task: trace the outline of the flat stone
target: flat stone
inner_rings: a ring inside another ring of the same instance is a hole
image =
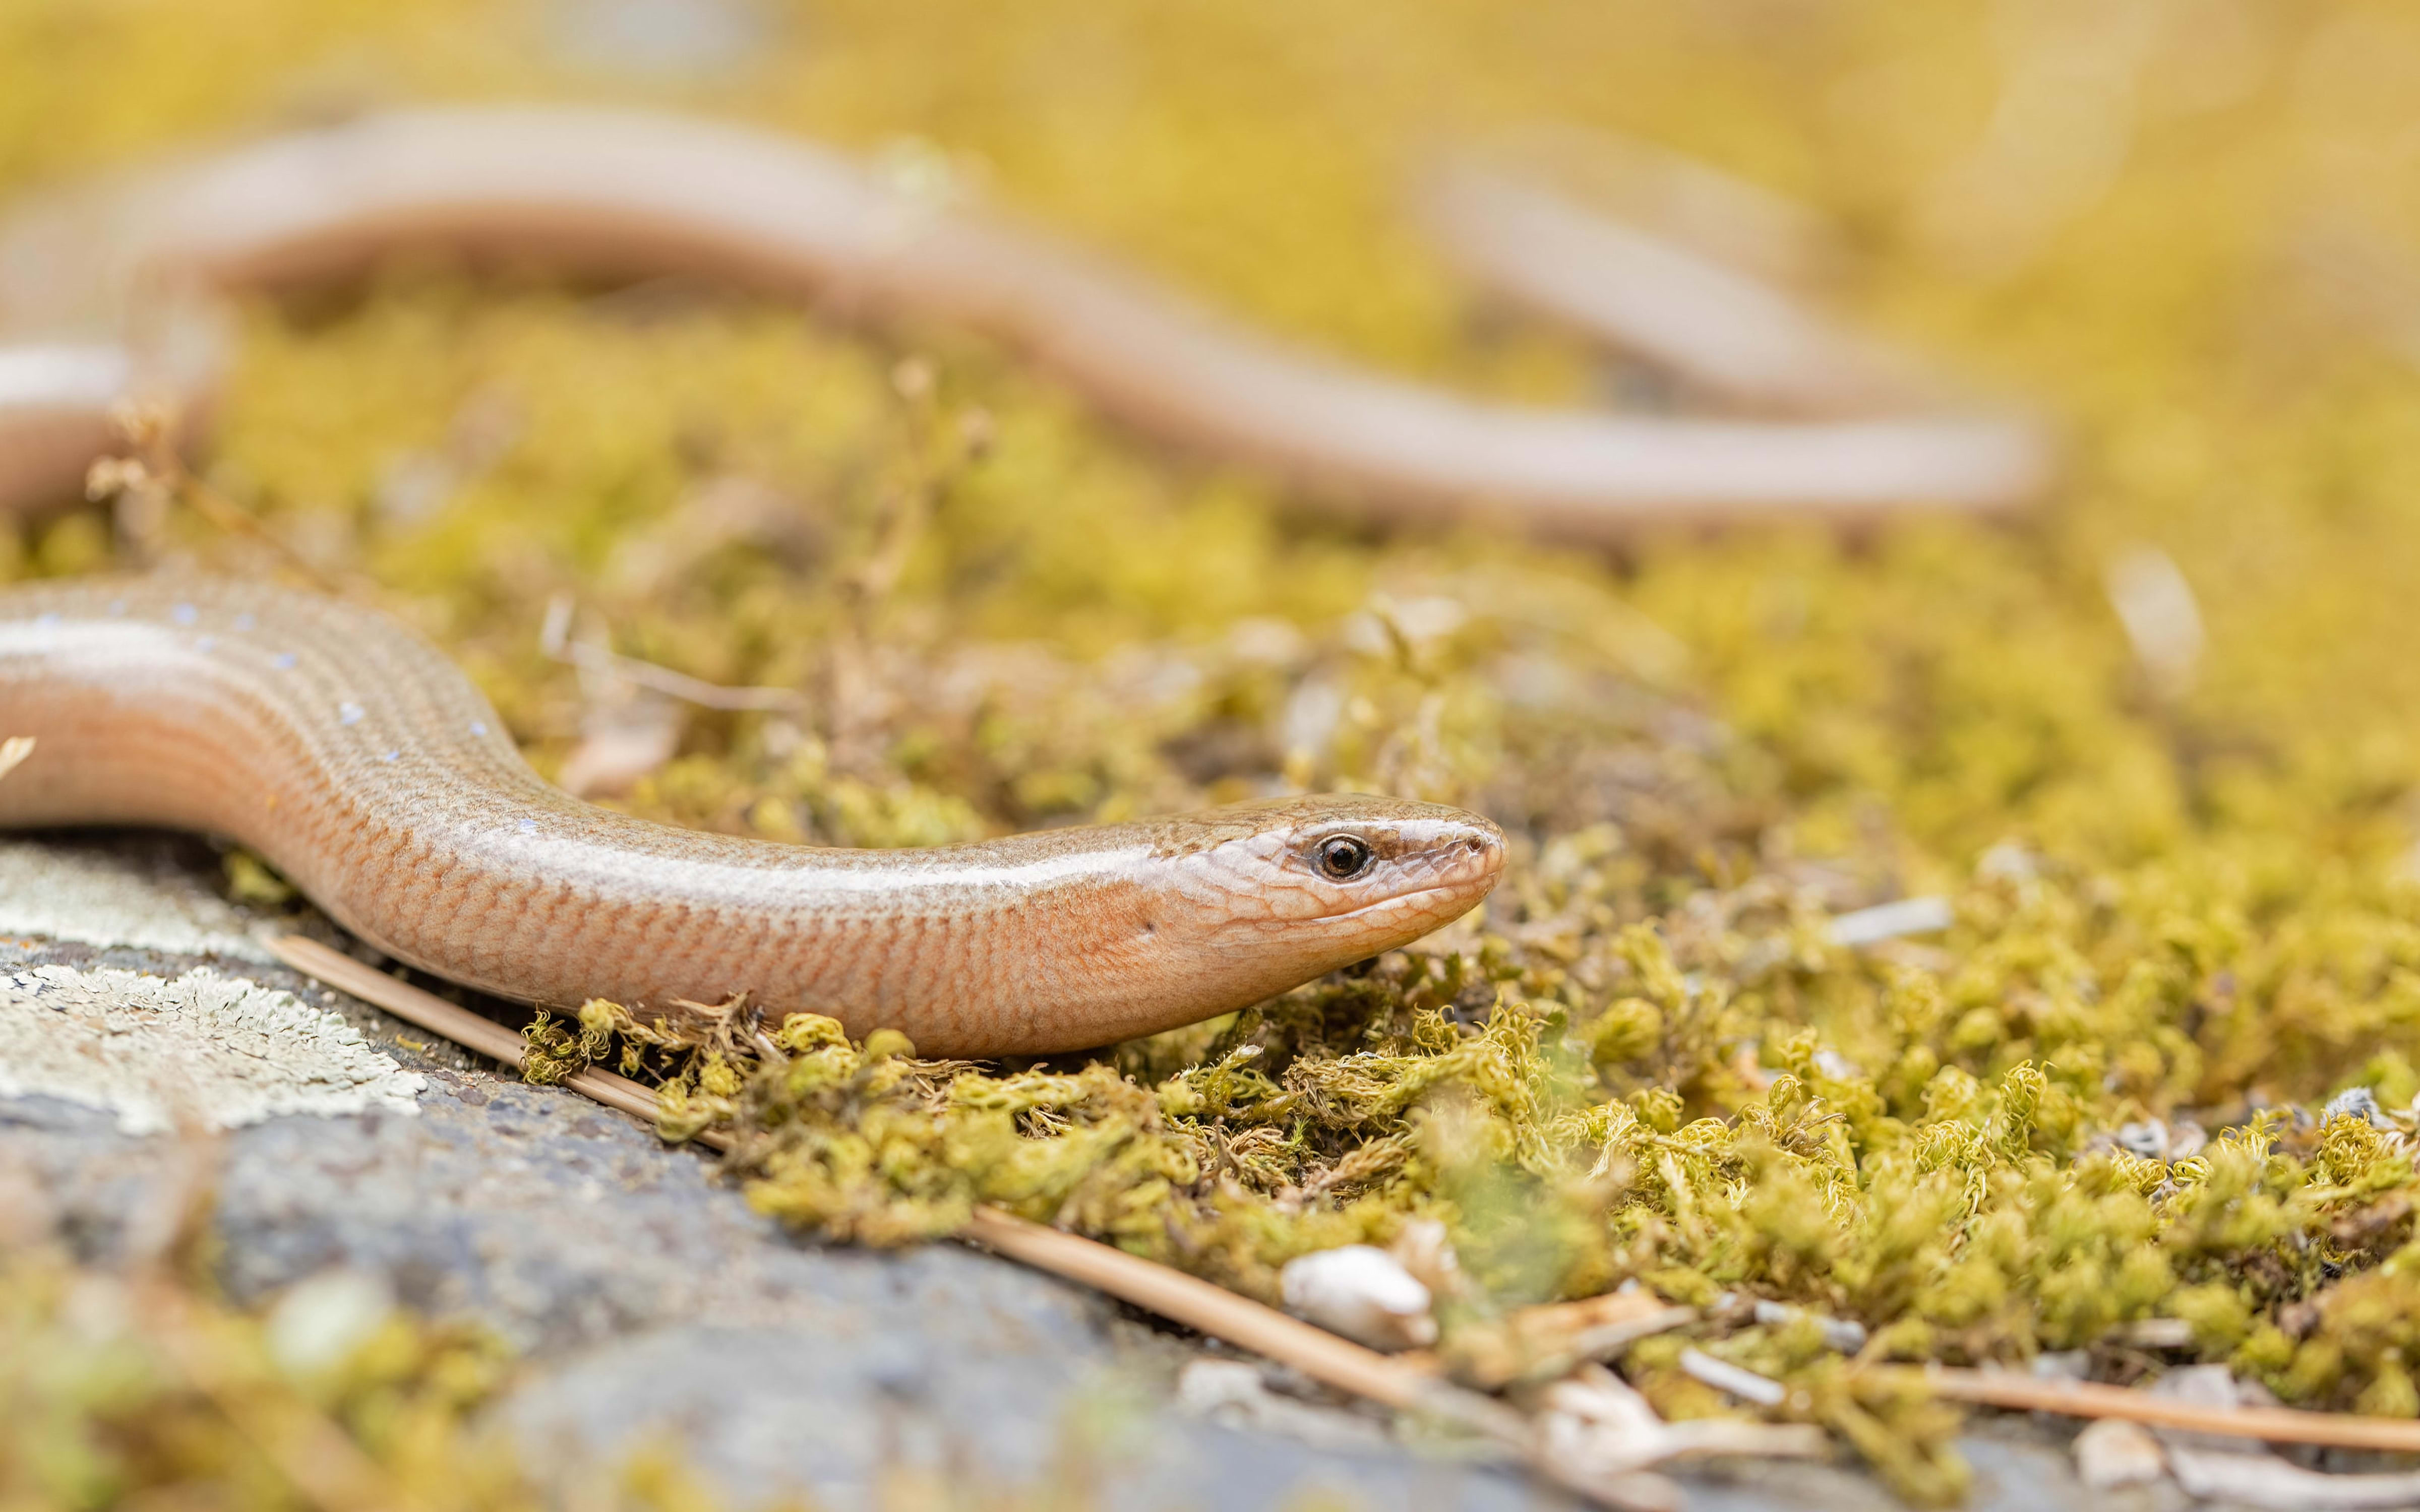
[[[247,933],[247,917],[211,891],[194,872],[191,849],[169,841],[131,841],[106,846],[69,846],[0,837],[0,934],[39,936],[54,941],[149,949],[189,956],[221,956],[267,964],[273,958]]]
[[[182,1120],[220,1130],[281,1115],[380,1111],[413,1115],[426,1080],[370,1045],[340,1016],[307,1007],[291,995],[201,965],[167,978],[112,967],[44,964],[0,971],[0,1034],[10,1048],[0,1065],[0,1095],[45,1094],[113,1114],[123,1133],[163,1133]]]
[[[1324,1487],[1449,1508],[1541,1504],[1519,1474],[1386,1450],[1352,1456],[1181,1417],[1170,1407],[1170,1382],[1187,1351],[1094,1294],[953,1243],[886,1253],[802,1242],[758,1216],[697,1154],[665,1149],[639,1125],[562,1091],[431,1066],[419,1117],[281,1118],[231,1133],[220,1151],[216,1213],[229,1293],[248,1302],[337,1265],[388,1275],[403,1302],[430,1313],[478,1318],[525,1351],[530,1378],[505,1408],[517,1430],[554,1449],[536,1462],[567,1465],[664,1442],[744,1504],[794,1489],[830,1507],[872,1507],[887,1475],[979,1475],[986,1485],[1049,1487],[1079,1474],[1107,1505],[1261,1508],[1292,1504]],[[132,1217],[178,1180],[173,1139],[127,1136],[107,1115],[43,1097],[0,1101],[0,1157],[31,1168],[87,1258],[107,1260],[125,1243]]]
[[[814,1327],[740,1331],[718,1325],[653,1330],[570,1359],[510,1406],[517,1437],[550,1456],[585,1457],[666,1433],[690,1466],[742,1500],[799,1492],[840,1512],[867,1512],[885,1504],[885,1489],[923,1479],[1020,1489],[1047,1505],[1075,1500],[1104,1507],[1265,1508],[1346,1494],[1360,1504],[1510,1509],[1542,1504],[1517,1475],[1383,1449],[1344,1453],[1177,1416],[1167,1408],[1160,1373],[1120,1359],[1096,1328],[1063,1334],[977,1326],[953,1307],[921,1328],[903,1315],[916,1304],[908,1298],[880,1329],[836,1349],[830,1332]],[[959,1300],[996,1297],[987,1281]]]

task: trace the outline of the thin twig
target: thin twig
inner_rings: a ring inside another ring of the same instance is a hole
[[[157,402],[121,405],[113,418],[134,455],[104,458],[90,468],[85,486],[89,498],[154,498],[182,501],[224,532],[245,535],[266,546],[292,569],[330,596],[343,596],[343,586],[257,517],[191,471],[177,450],[178,417],[170,406]]]
[[[601,643],[569,638],[574,604],[569,594],[557,594],[551,600],[541,630],[541,649],[551,658],[597,675],[621,679],[699,706],[727,711],[794,710],[804,706],[804,698],[795,689],[768,687],[736,687],[720,685],[637,658],[621,656]]]
[[[345,587],[260,518],[178,464],[168,480],[177,496],[222,531],[246,536],[269,547],[287,565],[330,596],[343,596]]]
[[[1284,1362],[1326,1384],[1399,1410],[1410,1410],[1440,1398],[1436,1377],[1200,1279],[1081,1237],[1019,1219],[995,1208],[978,1208],[965,1231],[969,1236],[1011,1257],[1086,1285],[1226,1341]]]
[[[520,1035],[503,1026],[395,978],[318,942],[294,934],[265,935],[263,945],[290,968],[336,987],[412,1024],[517,1070],[523,1065],[527,1046]],[[658,1106],[655,1093],[642,1084],[591,1066],[566,1077],[562,1085],[654,1126]],[[730,1148],[729,1135],[710,1129],[694,1136],[697,1142],[721,1150]]]
[[[1664,1477],[1635,1472],[1608,1477],[1579,1474],[1547,1453],[1529,1419],[1490,1397],[1443,1381],[1429,1370],[1368,1349],[1207,1282],[1092,1240],[1029,1222],[989,1205],[977,1207],[961,1235],[1041,1271],[1087,1286],[1175,1322],[1286,1365],[1329,1386],[1400,1411],[1419,1412],[1477,1431],[1521,1457],[1541,1474],[1603,1506],[1636,1512],[1660,1512],[1678,1504],[1677,1489]]]
[[[2398,1452],[2420,1452],[2420,1421],[2283,1408],[2201,1406],[2111,1384],[2045,1380],[2018,1374],[1931,1365],[1900,1371],[1943,1398],[1979,1405],[2090,1418],[2115,1418],[2155,1426],[2271,1442]]]
[[[1611,1361],[1638,1340],[1697,1320],[1696,1308],[1668,1304],[1652,1291],[1613,1292],[1575,1302],[1538,1304],[1514,1309],[1495,1325],[1466,1330],[1457,1340],[1450,1372],[1464,1383],[1492,1392],[1520,1381],[1534,1381],[1566,1374],[1578,1363]],[[1432,1351],[1406,1351],[1393,1358],[1433,1373],[1445,1373],[1449,1365]]]

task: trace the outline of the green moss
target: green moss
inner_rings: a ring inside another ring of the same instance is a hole
[[[408,1504],[450,1512],[509,1512],[546,1504],[504,1442],[474,1428],[473,1417],[506,1380],[508,1359],[483,1335],[399,1314],[371,1319],[336,1359],[298,1362],[259,1314],[232,1309],[166,1273],[130,1276],[76,1268],[43,1244],[0,1244],[0,1329],[11,1343],[0,1355],[0,1397],[13,1406],[0,1435],[0,1501],[29,1507],[96,1508],[163,1501],[271,1509]]]

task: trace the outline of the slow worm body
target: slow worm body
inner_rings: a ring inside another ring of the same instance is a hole
[[[2043,483],[2042,445],[2032,426],[2004,414],[1858,412],[1869,382],[1862,352],[1752,280],[1641,233],[1576,229],[1535,193],[1457,193],[1474,267],[1591,330],[1684,372],[1699,350],[1715,389],[1753,393],[1741,363],[1788,363],[1792,407],[1823,417],[1785,421],[1660,417],[1495,404],[1325,359],[1244,329],[1149,281],[1018,227],[899,189],[841,156],[760,131],[644,113],[541,106],[408,110],[281,138],[58,196],[0,224],[0,505],[70,495],[106,439],[105,367],[206,410],[216,370],[211,292],[349,276],[400,248],[440,249],[617,276],[697,271],[839,306],[958,320],[1017,343],[1125,421],[1195,449],[1241,458],[1339,499],[1399,516],[1486,506],[1561,535],[1602,535],[1650,519],[1859,513],[1914,505],[1992,511],[2022,501]],[[1592,301],[1570,270],[1574,243],[1605,265],[1622,298]],[[1540,246],[1532,274],[1490,229]],[[1523,229],[1523,218],[1555,222],[1552,238]]]
[[[1467,911],[1492,887],[1502,863],[1502,835],[1483,819],[1438,806],[1348,795],[1251,805],[1148,823],[1045,832],[913,852],[822,849],[703,833],[624,816],[572,798],[531,772],[479,694],[443,656],[381,614],[260,584],[107,579],[0,594],[0,727],[35,739],[33,753],[0,783],[0,825],[146,824],[226,833],[257,849],[346,926],[396,957],[472,986],[525,1000],[572,1004],[593,995],[663,1011],[744,991],[760,1011],[830,1012],[856,1033],[894,1026],[932,1055],[1039,1053],[1105,1043],[1242,1007],[1334,968],[1407,942]]]

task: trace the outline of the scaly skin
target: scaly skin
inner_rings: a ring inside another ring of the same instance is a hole
[[[854,1034],[896,1027],[930,1055],[1039,1054],[1106,1043],[1228,1011],[1418,937],[1471,909],[1498,879],[1504,838],[1488,820],[1440,806],[1361,796],[1313,797],[923,850],[861,851],[794,846],[681,829],[604,810],[551,787],[527,767],[484,699],[442,655],[382,615],[340,602],[249,582],[144,579],[27,586],[0,593],[0,733],[35,736],[33,755],[0,781],[0,825],[148,824],[227,834],[260,852],[346,927],[396,957],[470,987],[554,1005],[602,995],[640,1009],[720,1000],[738,991],[773,1015],[806,1009],[836,1016]],[[1368,844],[1367,871],[1339,882],[1320,871],[1322,845],[1342,834]]]

